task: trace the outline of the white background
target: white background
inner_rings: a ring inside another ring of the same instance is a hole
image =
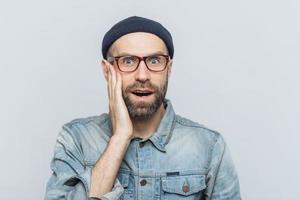
[[[75,118],[96,115],[107,111],[106,84],[99,64],[101,59],[101,41],[106,31],[116,22],[131,15],[143,16],[159,21],[169,29],[174,39],[175,51],[173,71],[167,96],[172,102],[177,113],[221,132],[228,143],[239,175],[242,195],[244,200],[285,200],[300,199],[299,181],[300,175],[299,115],[300,111],[299,101],[300,29],[299,25],[300,13],[300,4],[298,0],[204,1],[120,1],[80,0],[22,1],[1,1],[0,8],[0,115],[1,129],[0,151],[1,161],[0,200],[34,200],[43,199],[46,183],[50,175],[50,162],[56,137],[62,125]]]

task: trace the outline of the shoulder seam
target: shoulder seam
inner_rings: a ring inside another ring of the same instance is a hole
[[[66,123],[66,125],[71,126],[77,123],[80,123],[85,124],[91,122],[89,121],[93,121],[93,117],[94,118],[99,116],[94,115],[96,116],[92,116],[79,118],[74,119]]]
[[[176,115],[176,122],[182,125],[187,127],[191,127],[203,129],[213,133],[216,135],[217,138],[219,134],[220,135],[221,135],[218,131],[211,129],[205,126],[204,125],[197,122],[195,122],[189,119],[183,117],[179,115]],[[191,124],[185,123],[181,120],[180,121],[180,117],[182,119],[186,119],[192,122]]]

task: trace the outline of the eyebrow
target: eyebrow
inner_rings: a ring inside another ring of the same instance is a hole
[[[161,51],[158,51],[151,53],[145,56],[150,56],[160,54],[164,55],[168,55],[168,53]],[[122,53],[118,54],[118,56],[135,56],[135,55],[130,53],[124,52],[120,52]]]

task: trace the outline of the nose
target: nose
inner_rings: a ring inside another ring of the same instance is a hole
[[[144,82],[150,79],[150,72],[145,63],[142,59],[141,62],[140,62],[138,67],[135,72],[135,79],[140,81],[143,82]]]

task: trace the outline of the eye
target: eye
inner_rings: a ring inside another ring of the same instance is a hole
[[[152,56],[148,58],[148,60],[149,64],[154,65],[159,64],[161,60],[160,59],[158,56]]]
[[[135,64],[136,60],[134,57],[130,56],[125,56],[127,57],[123,57],[122,60],[121,58],[122,64],[127,65],[131,65]]]

